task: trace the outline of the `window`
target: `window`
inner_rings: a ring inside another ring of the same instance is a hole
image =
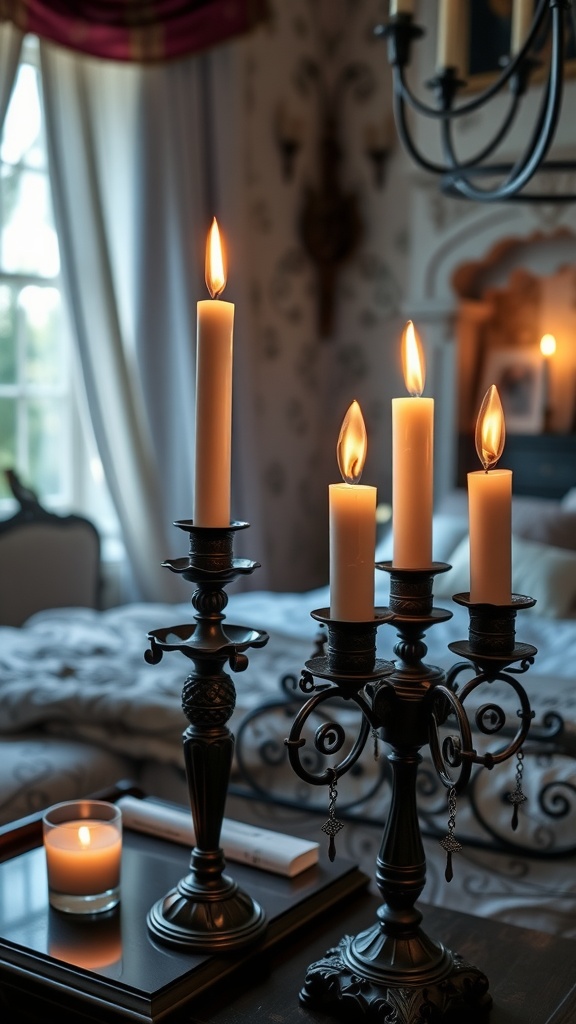
[[[0,148],[0,469],[13,465],[25,483],[34,489],[43,503],[54,510],[86,512],[96,522],[104,540],[118,538],[118,524],[105,484],[86,415],[83,411],[81,389],[75,386],[73,349],[60,282],[60,257],[51,201],[36,38],[26,37],[20,66],[7,113]],[[11,514],[15,506],[4,476],[0,472],[0,516]]]

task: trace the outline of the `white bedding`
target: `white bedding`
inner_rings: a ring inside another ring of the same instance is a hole
[[[0,628],[0,734],[20,734],[40,728],[50,735],[91,741],[103,750],[148,762],[148,777],[158,785],[163,773],[168,783],[164,794],[176,799],[176,779],[182,801],[182,733],[187,723],[181,708],[181,688],[192,664],[178,652],[168,652],[156,666],[144,661],[148,630],[194,621],[190,605],[135,604],[100,613],[84,609],[51,610],[35,615],[22,629]],[[573,855],[546,860],[477,849],[466,844],[476,828],[468,801],[460,799],[456,833],[465,846],[457,861],[455,881],[448,888],[443,878],[443,852],[435,839],[427,839],[428,881],[423,897],[429,902],[460,908],[464,903],[472,912],[576,937],[576,883]],[[251,593],[231,596],[225,621],[267,630],[271,638],[265,647],[250,651],[247,671],[233,675],[238,704],[230,725],[235,733],[246,712],[279,695],[279,678],[287,672],[297,676],[311,654],[319,626],[309,613],[328,604],[328,592],[326,588],[307,594]],[[482,771],[479,793],[485,814],[501,835],[546,846],[550,841],[550,829],[539,818],[539,793],[551,773],[560,801],[567,795],[571,808],[561,821],[561,847],[574,845],[575,747],[570,758],[530,757],[525,764],[525,786],[530,798],[522,814],[520,831],[514,836],[509,830],[510,806],[505,796],[514,786],[515,761],[510,761],[491,772]],[[517,639],[539,648],[536,663],[522,678],[539,722],[546,710],[559,710],[573,731],[576,720],[576,686],[573,680],[576,650],[576,622],[544,619],[533,610],[517,613]],[[466,609],[453,604],[454,618],[429,630],[427,662],[448,667],[455,661],[447,642],[467,638],[468,618]],[[289,784],[295,796],[314,789],[311,803],[326,805],[325,789],[298,782],[286,764],[276,781],[276,791]],[[440,787],[422,807],[436,826],[446,821],[446,796]],[[340,846],[342,854],[354,855],[353,844],[368,841],[365,827],[346,828]],[[394,629],[384,624],[378,631],[378,649],[381,657],[393,659]],[[360,807],[360,812],[384,821],[383,802]],[[277,740],[279,750],[291,723],[280,715]],[[347,777],[340,784],[341,801],[348,799],[346,787],[359,783]],[[376,771],[369,748],[362,758],[368,773]],[[385,604],[386,596],[379,580],[378,600]],[[370,842],[378,844],[377,829],[372,829]]]
[[[180,702],[183,683],[193,664],[178,652],[166,652],[158,665],[148,665],[144,659],[148,630],[194,621],[190,605],[135,604],[98,612],[86,609],[56,609],[36,614],[23,628],[0,627],[0,733],[14,733],[37,727],[97,742],[116,752],[181,765],[181,734],[186,725]],[[297,676],[311,654],[319,626],[309,612],[328,605],[328,588],[302,594],[248,593],[231,596],[226,612],[226,622],[267,630],[270,638],[265,647],[248,651],[249,665],[245,672],[232,675],[238,696],[232,727],[251,709],[276,696],[280,677],[289,671]],[[542,619],[533,609],[517,613],[517,639],[538,647],[536,665],[523,677],[538,715],[548,708],[560,710],[572,722],[576,722],[576,686],[572,683],[576,654],[576,621]],[[427,635],[427,662],[447,668],[456,660],[446,645],[451,641],[468,639],[468,611],[454,603],[452,620],[435,625]],[[385,623],[377,631],[378,656],[392,660],[395,630]],[[377,598],[386,600],[387,595],[380,591]]]

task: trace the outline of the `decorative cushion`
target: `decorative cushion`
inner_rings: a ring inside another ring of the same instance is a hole
[[[135,777],[134,765],[130,760],[95,746],[91,746],[80,741],[47,736],[39,732],[1,737],[0,756],[2,767],[0,775],[0,823],[6,823],[39,811],[59,801],[78,798],[112,785],[121,779]]]
[[[512,517],[512,528],[515,535],[525,539],[576,552],[576,508],[571,509],[562,507],[559,503],[548,501],[544,499],[524,499],[519,503],[513,498]]]
[[[446,562],[458,543],[468,533],[468,519],[466,514],[439,514],[433,516],[433,560]],[[393,554],[393,536],[391,526],[377,545],[375,561],[379,562],[392,560]]]
[[[566,494],[561,501],[545,498],[512,495],[512,531],[515,536],[570,550],[576,550],[576,488]],[[435,519],[452,519],[460,517],[468,518],[468,499],[466,489],[461,488],[448,493],[440,502],[439,513]]]
[[[527,595],[536,599],[538,615],[548,618],[563,618],[571,616],[576,611],[576,554],[567,550],[513,536],[512,541],[512,588],[515,593]],[[469,537],[465,536],[448,559],[453,568],[435,579],[434,592],[436,597],[449,598],[456,593],[468,592],[470,588],[469,569]]]

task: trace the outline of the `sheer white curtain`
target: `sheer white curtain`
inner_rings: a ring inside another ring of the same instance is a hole
[[[18,67],[23,38],[23,33],[9,22],[0,22],[0,131],[3,125],[12,90]]]
[[[97,60],[42,42],[41,61],[51,176],[64,282],[68,294],[90,414],[98,447],[137,585],[134,597],[147,600],[187,600],[191,587],[161,565],[162,560],[186,553],[186,536],[171,525],[173,520],[192,517],[196,300],[206,295],[203,277],[206,232],[217,203],[207,153],[205,98],[206,60],[218,59],[218,54],[143,66]]]

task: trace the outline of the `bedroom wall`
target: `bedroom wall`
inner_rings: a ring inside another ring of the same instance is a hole
[[[256,492],[262,495],[266,550],[255,553],[247,535],[247,549],[264,563],[252,580],[253,586],[300,590],[324,584],[328,577],[328,483],[340,480],[336,459],[337,436],[348,406],[356,397],[363,411],[370,443],[362,482],[376,485],[381,502],[390,499],[390,399],[400,388],[399,340],[404,322],[403,304],[408,260],[407,212],[410,178],[403,155],[392,136],[393,153],[387,163],[384,185],[378,188],[367,147],[374,133],[388,128],[390,77],[384,46],[370,35],[377,13],[372,0],[351,3],[272,0],[270,24],[241,43],[243,142],[241,173],[245,222],[242,257],[249,269],[245,288],[250,305],[248,323],[257,443],[255,487],[245,497],[241,515],[252,522],[258,514]],[[336,279],[335,325],[330,337],[320,337],[317,321],[318,273],[300,237],[299,224],[307,188],[319,188],[319,92],[303,80],[302,61],[312,61],[320,67],[321,86],[331,90],[344,69],[361,62],[367,87],[356,91],[345,87],[338,109],[342,143],[341,186],[357,198],[362,233],[354,254],[340,267]],[[277,135],[277,114],[282,103],[287,117],[297,122],[299,143],[292,179],[284,177]]]
[[[435,492],[438,500],[454,486],[457,461],[456,430],[460,397],[460,419],[466,416],[459,393],[464,383],[457,378],[458,365],[475,331],[474,320],[482,311],[460,304],[454,281],[465,265],[490,260],[490,255],[509,244],[510,260],[493,260],[495,280],[502,286],[515,273],[524,268],[537,275],[549,275],[563,266],[576,266],[576,203],[529,203],[518,201],[503,203],[479,203],[443,197],[432,178],[421,173],[413,176],[410,197],[410,269],[406,303],[426,337],[433,375],[429,383],[436,402]],[[485,140],[493,124],[501,124],[508,98],[499,98],[489,111],[461,119],[457,150],[464,155]],[[550,158],[572,160],[576,157],[573,111],[576,100],[576,81],[566,81],[562,113]],[[521,123],[507,143],[498,159],[514,159],[522,150],[522,143],[530,132],[541,95],[540,87],[531,88],[522,109]],[[432,159],[438,159],[438,135],[429,119],[420,118],[417,123],[418,146]],[[540,178],[540,188],[559,188],[576,195],[576,174]],[[423,38],[420,50],[420,68],[434,67],[436,40],[433,32]],[[475,421],[477,396],[473,381],[469,381],[468,418]],[[521,343],[522,339],[510,324],[510,345]],[[427,80],[423,70],[414,74],[415,83]],[[564,311],[565,330],[572,313]]]
[[[427,393],[436,399],[435,489],[438,501],[455,482],[456,356],[459,321],[452,276],[462,261],[483,257],[503,236],[524,239],[538,231],[546,233],[573,223],[573,206],[480,205],[441,197],[435,180],[418,172],[404,154],[393,129],[384,185],[377,187],[366,143],[375,131],[386,130],[391,100],[390,72],[383,43],[374,40],[371,29],[383,10],[374,0],[270,0],[270,23],[237,45],[241,99],[239,109],[242,156],[238,169],[244,224],[242,246],[247,304],[245,329],[250,352],[250,390],[253,397],[255,447],[249,467],[242,468],[240,517],[262,524],[266,542],[256,552],[247,530],[245,552],[263,563],[249,585],[299,591],[326,583],[328,572],[327,486],[339,478],[335,452],[340,423],[353,397],[360,401],[368,429],[369,447],[363,482],[377,485],[380,502],[390,501],[390,398],[404,392],[400,366],[400,334],[408,316],[418,325],[427,350]],[[302,60],[319,65],[323,84],[329,88],[344,70],[360,62],[370,85],[361,90],[344,89],[339,109],[342,142],[341,184],[357,197],[363,232],[359,245],[337,274],[335,327],[331,337],[321,338],[317,327],[318,274],[301,238],[298,225],[307,186],[318,184],[318,92],[303,83]],[[278,106],[295,129],[298,142],[292,178],[284,177],[277,136]],[[414,68],[414,83],[426,82],[434,63],[435,39],[433,30],[420,45],[422,72]],[[463,124],[463,145],[485,132],[486,125],[477,116]],[[427,121],[419,140],[430,154],[434,145]],[[573,148],[570,126],[559,133],[565,149]],[[539,90],[532,90],[528,105],[533,108]]]

